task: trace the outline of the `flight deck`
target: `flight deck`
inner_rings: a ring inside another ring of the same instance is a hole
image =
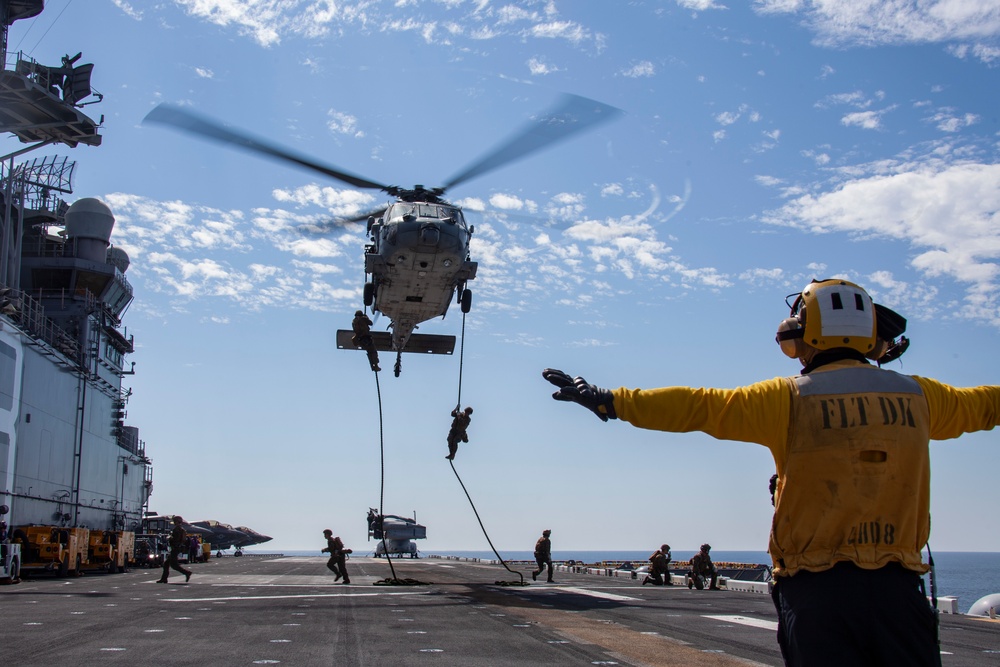
[[[632,579],[556,571],[555,583],[532,582],[529,565],[512,566],[525,580],[496,564],[442,559],[393,559],[395,578],[410,585],[386,584],[393,574],[385,558],[355,557],[347,562],[351,585],[335,582],[324,557],[245,556],[219,558],[192,566],[194,574],[189,583],[173,572],[167,585],[157,584],[159,569],[133,569],[125,573],[63,578],[39,576],[0,589],[0,638],[5,664],[49,666],[70,656],[81,664],[236,665],[697,665],[782,665],[775,637],[776,615],[767,593],[689,590],[685,586],[653,587]],[[946,614],[942,616],[942,656],[945,667],[996,665],[1000,659],[1000,623],[983,618]]]

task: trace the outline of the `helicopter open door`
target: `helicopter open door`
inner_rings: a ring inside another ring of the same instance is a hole
[[[444,355],[453,355],[456,337],[448,335],[420,334],[411,334],[402,352]],[[336,340],[338,349],[359,350],[365,349],[353,343],[354,332],[350,330],[338,330]],[[392,337],[390,332],[370,332],[377,351],[394,351],[392,344]]]

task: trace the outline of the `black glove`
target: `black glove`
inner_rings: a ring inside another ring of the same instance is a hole
[[[588,383],[581,377],[572,378],[568,374],[556,369],[546,369],[541,373],[545,379],[559,388],[552,396],[555,400],[575,402],[594,412],[605,423],[609,419],[617,419],[617,415],[614,407],[613,396],[610,391]]]

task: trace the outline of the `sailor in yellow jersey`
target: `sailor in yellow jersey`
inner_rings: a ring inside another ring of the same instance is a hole
[[[779,617],[778,640],[786,665],[941,665],[935,615],[925,596],[921,575],[929,569],[920,556],[929,536],[929,440],[953,439],[964,433],[991,429],[1000,422],[1000,386],[957,388],[927,378],[904,375],[875,366],[896,359],[906,350],[905,318],[873,302],[863,288],[842,279],[814,281],[795,297],[790,316],[779,324],[776,339],[784,353],[803,364],[801,375],[771,379],[735,389],[668,387],[656,389],[604,389],[550,368],[542,375],[559,388],[553,398],[576,402],[595,412],[603,420],[620,419],[642,428],[674,432],[702,431],[717,438],[757,443],[769,448],[776,465],[775,510],[769,543],[776,583],[773,595]]]

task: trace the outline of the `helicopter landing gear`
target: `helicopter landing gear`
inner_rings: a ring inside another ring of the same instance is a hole
[[[470,312],[472,303],[472,293],[470,289],[466,289],[462,291],[461,298],[461,311],[466,314]]]
[[[394,367],[394,376],[399,377],[401,370],[401,352],[397,352],[397,358]]]

